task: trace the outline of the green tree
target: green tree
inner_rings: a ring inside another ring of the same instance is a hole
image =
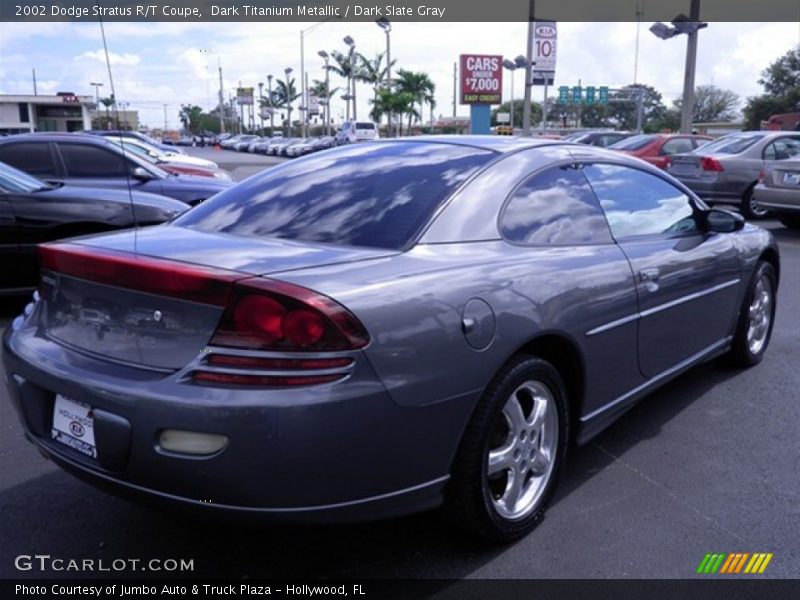
[[[609,119],[621,130],[634,130],[637,122],[637,103],[633,101],[635,89],[641,89],[643,94],[643,129],[654,122],[658,122],[664,118],[667,109],[663,102],[661,94],[651,86],[640,84],[632,84],[622,88],[628,92],[617,97],[611,96],[608,103]]]
[[[288,82],[281,80],[277,80],[277,84],[273,92],[273,102],[272,106],[275,108],[287,108],[287,124],[286,135],[289,136],[292,123],[291,116],[293,108],[290,104],[301,96],[297,91],[295,85],[295,79],[291,78]]]
[[[398,93],[409,93],[414,99],[414,103],[419,105],[419,110],[410,110],[405,112],[409,118],[408,128],[410,131],[412,118],[420,119],[423,112],[425,103],[429,103],[433,98],[435,91],[435,85],[427,73],[421,72],[416,72],[400,69],[397,73],[397,77],[394,82],[397,89]]]
[[[185,131],[195,134],[200,132],[200,121],[203,111],[200,106],[187,104],[180,107],[179,118]]]
[[[348,96],[352,91],[352,104],[355,114],[356,98],[356,87],[355,82],[362,80],[362,75],[361,64],[357,54],[352,54],[352,61],[350,53],[344,53],[334,50],[329,54],[333,60],[333,64],[328,64],[327,69],[345,79],[347,85],[352,78],[353,82],[352,90],[347,90]]]
[[[392,115],[409,115],[409,120],[408,128],[410,132],[411,123],[411,119],[419,114],[416,109],[417,99],[412,93],[405,91],[394,91],[383,88],[378,90],[377,97],[371,102],[373,106],[370,115],[373,120],[377,122],[385,115],[390,118],[390,123]]]
[[[761,123],[774,114],[793,112],[800,110],[800,44],[774,62],[762,72],[762,76],[758,83],[764,87],[766,94],[749,98],[743,110],[746,129],[756,130],[761,128]]]
[[[696,123],[705,123],[731,121],[735,119],[740,101],[739,96],[733,91],[723,89],[713,85],[701,85],[696,88],[694,94],[694,103],[692,120]],[[682,97],[672,102],[679,114],[682,106]]]

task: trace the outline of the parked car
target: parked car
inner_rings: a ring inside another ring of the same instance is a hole
[[[676,154],[690,152],[713,139],[707,136],[684,134],[644,134],[628,137],[609,146],[610,149],[621,151],[644,160],[664,170],[668,165],[671,157]]]
[[[768,211],[757,203],[753,193],[761,170],[773,161],[791,158],[800,150],[800,133],[753,131],[726,135],[690,153],[673,156],[667,171],[679,179],[708,203],[724,203],[738,205],[742,214],[748,218],[765,217]]]
[[[220,147],[224,149],[231,149],[233,145],[237,143],[242,136],[242,134],[235,134],[223,139],[220,143]]]
[[[118,233],[41,247],[43,278],[37,297],[3,334],[3,357],[11,398],[28,438],[59,466],[109,490],[199,510],[300,520],[384,518],[442,506],[452,522],[488,539],[510,540],[526,533],[541,521],[571,443],[585,444],[648,393],[698,363],[723,354],[742,367],[761,362],[768,347],[778,286],[779,252],[771,234],[731,212],[709,208],[676,179],[642,161],[594,147],[500,136],[414,137],[334,149],[269,168],[164,225],[137,233]]]
[[[602,147],[607,147],[637,134],[629,132],[615,131],[589,131],[575,133],[564,137],[563,140],[573,142]]]
[[[298,142],[302,138],[293,138],[283,138],[279,139],[272,143],[267,147],[267,154],[277,156],[285,154],[286,148],[290,145]]]
[[[272,137],[263,137],[258,141],[253,144],[253,152],[260,154],[266,154],[269,144],[282,138]]]
[[[135,191],[106,190],[46,183],[0,161],[0,253],[3,263],[0,273],[0,296],[29,292],[35,288],[39,277],[36,248],[39,243],[92,233],[108,231],[140,225],[150,225],[165,222],[189,208],[187,204],[167,197]]]
[[[258,139],[258,136],[252,135],[243,135],[233,144],[229,148],[238,152],[247,152],[250,143]]]
[[[218,168],[215,163],[201,159],[177,154],[167,154],[131,138],[123,139],[108,137],[108,140],[122,147],[127,151],[135,153],[136,155],[170,173],[177,174],[192,175],[202,177],[211,177],[226,181],[232,181],[229,173]]]
[[[256,145],[262,142],[267,140],[269,138],[262,137],[257,135],[247,146],[246,152],[251,153],[255,153],[255,149]]]
[[[776,217],[786,226],[793,229],[800,229],[800,155],[795,154],[796,158],[771,162],[764,168],[759,178],[759,182],[754,189],[754,199],[758,206],[763,208]]]
[[[177,147],[173,144],[160,143],[148,136],[139,132],[123,130],[89,130],[83,133],[87,133],[103,137],[108,136],[119,138],[122,137],[137,139],[144,142],[161,149],[162,151],[182,154],[186,154],[185,150]]]
[[[194,205],[231,186],[231,182],[215,178],[170,174],[157,166],[130,152],[124,153],[118,145],[102,136],[73,133],[34,133],[18,135],[0,140],[0,160],[41,179],[86,187],[117,189],[131,189],[163,195]]]
[[[338,145],[374,140],[380,138],[378,126],[373,122],[361,121],[345,121],[335,136],[337,146]]]

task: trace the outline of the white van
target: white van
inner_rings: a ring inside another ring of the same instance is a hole
[[[346,121],[335,135],[336,145],[341,145],[358,142],[374,140],[379,138],[379,132],[378,127],[374,122],[360,121]]]

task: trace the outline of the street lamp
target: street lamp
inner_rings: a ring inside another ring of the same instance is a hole
[[[514,71],[518,68],[515,62],[508,59],[504,59],[502,64],[504,68],[508,69],[511,74],[511,100],[510,109],[511,107],[510,125],[513,133],[515,115],[514,108]]]
[[[287,123],[287,129],[286,134],[289,138],[291,131],[291,113],[292,109],[291,104],[291,91],[289,81],[289,77],[293,70],[291,67],[288,67],[284,70],[286,78],[286,93],[287,115],[288,116]]]
[[[259,89],[259,116],[261,132],[263,135],[263,115],[262,111],[263,89],[264,83],[259,81],[258,85]]]
[[[698,35],[699,29],[707,27],[708,24],[699,20],[700,0],[691,0],[690,11],[690,17],[680,14],[672,20],[672,27],[658,21],[650,27],[650,31],[659,38],[665,40],[681,34],[687,34],[687,48],[684,77],[684,83],[681,112],[681,118],[680,133],[690,133],[693,119],[694,89]]]
[[[356,96],[356,81],[354,76],[355,74],[355,42],[351,36],[348,35],[343,38],[344,43],[349,46],[349,63],[350,65],[348,81],[348,95],[351,95],[353,103],[353,120],[357,121]],[[349,110],[348,112],[348,120],[349,118]]]
[[[95,109],[96,111],[99,105],[99,88],[103,86],[103,83],[100,83],[90,82],[90,85],[95,87],[95,91],[96,101]]]
[[[322,50],[318,52],[318,56],[322,57],[325,63],[325,91],[326,101],[323,107],[323,113],[325,120],[326,127],[325,127],[327,135],[330,135],[330,96],[331,98],[329,83],[329,55],[326,51]]]
[[[272,83],[273,75],[267,75],[268,85],[268,97],[270,117],[270,134],[272,137],[274,130],[274,115],[273,104],[272,87]]]
[[[390,35],[392,27],[390,22],[387,18],[383,17],[380,19],[376,20],[377,25],[384,30],[386,38],[386,54],[387,58],[386,79],[386,87],[388,91],[391,91],[391,68]],[[391,114],[387,114],[390,132],[392,127],[391,118]]]

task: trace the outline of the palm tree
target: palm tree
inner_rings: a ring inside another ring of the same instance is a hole
[[[314,79],[309,89],[309,93],[326,102],[326,106],[329,106],[330,101],[340,88],[336,87],[329,90],[328,83],[324,80],[318,80]],[[327,124],[325,122],[326,113],[323,109],[323,124]]]
[[[295,85],[295,79],[290,79],[288,85],[285,81],[278,79],[276,82],[276,87],[273,91],[273,106],[277,108],[287,108],[287,129],[286,134],[288,138],[291,129],[292,123],[291,117],[292,109],[291,103],[302,95],[297,92]]]
[[[353,55],[353,61],[350,55],[335,50],[330,53],[333,60],[333,64],[328,64],[327,69],[344,78],[349,82],[353,80],[352,94],[353,112],[355,115],[356,97],[356,87],[355,82],[361,80],[362,75],[361,66],[357,59],[357,55]],[[351,90],[347,89],[347,93],[350,94]]]
[[[109,108],[114,105],[115,101],[113,93],[110,97],[99,99],[100,103],[104,105],[106,109],[106,118],[108,123],[110,118],[109,113]]]
[[[425,103],[432,103],[435,89],[435,85],[426,72],[416,72],[400,69],[397,74],[397,78],[395,81],[398,91],[408,93],[414,98],[414,102],[419,104],[420,110],[414,109],[413,113],[419,120]],[[409,111],[409,130],[411,126],[411,114]]]
[[[383,115],[402,115],[407,114],[409,118],[408,127],[410,131],[412,118],[420,116],[416,109],[416,98],[410,92],[402,91],[393,91],[383,88],[378,90],[376,99],[372,102],[373,108],[371,112],[371,117],[378,122]]]

